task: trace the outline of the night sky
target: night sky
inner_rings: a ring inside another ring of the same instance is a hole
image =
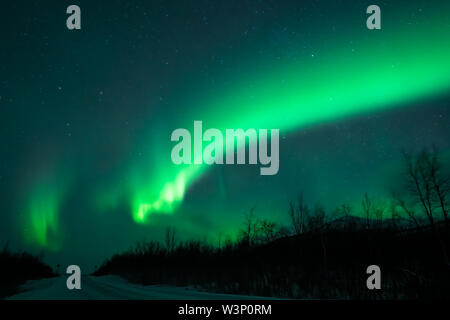
[[[256,215],[287,223],[288,204],[302,191],[311,205],[320,201],[330,213],[338,204],[353,204],[357,215],[364,192],[379,198],[386,198],[402,167],[401,149],[416,150],[436,143],[448,163],[450,151],[450,1],[275,1],[221,1],[2,1],[0,13],[0,246],[9,241],[11,248],[42,253],[50,264],[77,264],[88,268],[142,240],[163,240],[166,226],[175,226],[179,239],[196,239],[216,242],[219,234],[234,236],[243,221],[243,214],[254,207]],[[280,169],[276,176],[259,176],[259,165],[179,166],[172,164],[170,134],[177,128],[193,129],[193,120],[202,120],[204,128],[280,128]],[[367,30],[365,9],[372,4],[381,6],[382,30]],[[81,6],[82,30],[68,30],[66,9],[71,3]]]

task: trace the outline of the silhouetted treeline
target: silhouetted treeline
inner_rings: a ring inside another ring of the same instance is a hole
[[[50,267],[42,262],[40,258],[25,252],[19,253],[13,253],[9,250],[7,244],[0,253],[0,298],[17,293],[18,287],[28,280],[32,280],[51,277],[55,275]]]
[[[272,220],[257,218],[252,208],[245,216],[237,238],[232,241],[229,237],[224,240],[221,234],[216,245],[198,241],[176,242],[175,229],[168,227],[165,245],[155,242],[141,243],[129,251],[112,257],[96,271],[95,275],[116,274],[141,284],[170,284],[182,286],[191,286],[208,291],[293,298],[336,299],[387,299],[450,298],[450,268],[448,262],[450,243],[448,213],[450,181],[441,161],[437,149],[433,148],[431,152],[425,149],[418,154],[404,154],[405,164],[403,189],[392,191],[391,198],[379,200],[365,194],[359,210],[345,203],[331,212],[326,212],[324,206],[317,204],[311,207],[302,194],[288,206],[289,226],[281,226]],[[368,276],[366,270],[369,265],[378,265],[381,269],[381,290],[368,290],[366,283]]]
[[[181,242],[173,251],[156,242],[142,243],[128,252],[114,256],[96,271],[96,275],[115,274],[122,276],[131,281],[143,284],[171,284],[181,286],[193,286],[209,291],[293,298],[393,299],[404,298],[439,298],[450,297],[450,281],[448,267],[442,263],[440,248],[436,244],[435,238],[431,229],[411,229],[411,233],[392,228],[374,229],[366,230],[362,224],[360,228],[345,229],[338,224],[331,224],[326,229],[278,239],[267,243],[250,246],[246,242],[228,243],[220,248],[197,241]],[[382,272],[382,290],[369,291],[366,286],[366,267],[374,264],[379,265]],[[439,228],[445,227],[439,223]]]

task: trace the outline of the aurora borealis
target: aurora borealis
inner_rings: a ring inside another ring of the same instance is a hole
[[[320,201],[329,209],[344,202],[357,205],[365,191],[381,197],[388,192],[391,174],[400,166],[400,149],[438,144],[446,155],[449,151],[450,41],[450,4],[445,1],[378,1],[382,11],[382,30],[367,30],[365,8],[372,3],[364,1],[249,1],[148,1],[112,1],[106,6],[99,1],[77,1],[82,11],[82,30],[70,31],[64,28],[66,3],[38,2],[10,3],[2,13],[2,35],[0,104],[2,109],[0,178],[1,204],[1,242],[11,241],[15,246],[47,251],[52,261],[72,259],[91,265],[141,239],[161,239],[166,225],[175,226],[181,237],[199,237],[214,241],[219,232],[232,234],[241,225],[242,213],[254,206],[258,214],[285,222],[288,203],[302,190],[313,202]],[[255,166],[174,165],[170,160],[172,130],[191,127],[194,120],[201,120],[207,128],[275,128],[280,129],[280,171],[275,177],[261,176]]]

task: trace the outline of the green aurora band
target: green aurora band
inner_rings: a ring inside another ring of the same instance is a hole
[[[263,65],[264,61],[254,64],[254,71],[245,77],[240,76],[235,78],[231,75],[224,83],[233,83],[209,94],[205,88],[198,88],[197,95],[189,100],[184,108],[190,108],[192,115],[180,121],[179,127],[191,129],[195,120],[202,120],[205,128],[217,128],[223,131],[227,128],[268,128],[279,128],[281,136],[304,127],[362,114],[396,108],[416,99],[422,99],[446,93],[450,86],[450,41],[442,41],[450,38],[450,27],[447,21],[440,20],[441,13],[437,11],[433,15],[421,18],[418,25],[403,24],[388,31],[365,31],[361,36],[357,52],[352,52],[340,45],[340,39],[334,39],[328,44],[326,53],[315,56],[305,54],[303,59],[289,65],[277,64]],[[173,165],[170,159],[170,151],[173,144],[167,135],[167,145],[160,141],[149,141],[155,160],[150,164],[135,165],[117,182],[92,196],[98,212],[107,212],[124,202],[128,203],[135,223],[149,223],[153,214],[173,214],[182,203],[187,189],[207,171],[209,165]],[[58,213],[61,200],[56,188],[48,188],[42,191],[34,191],[29,198],[29,215],[27,239],[42,247],[50,247],[48,234],[58,231]]]
[[[311,57],[307,63],[298,62],[298,65],[278,66],[272,69],[261,67],[261,74],[256,74],[224,91],[223,96],[207,98],[195,103],[209,107],[190,122],[185,123],[185,128],[192,129],[194,120],[203,120],[204,125],[220,129],[224,133],[226,128],[279,128],[281,133],[285,134],[303,127],[341,118],[398,107],[410,101],[444,93],[450,88],[450,42],[441,42],[450,35],[449,26],[434,20],[427,20],[432,22],[426,24],[426,29],[397,30],[396,34],[386,39],[386,34],[367,37],[362,51],[357,55],[349,54],[348,50],[340,50],[337,42],[335,51],[316,58]],[[132,210],[135,221],[144,224],[148,215],[154,213],[172,213],[182,202],[185,192],[193,182],[207,170],[208,165],[179,166],[179,170],[163,170],[162,163],[158,162],[159,170],[167,173],[158,184],[152,178],[151,183],[139,182],[131,186],[135,191],[132,201]],[[158,196],[152,200],[155,191]],[[428,48],[440,48],[432,51]],[[170,155],[170,149],[165,154]],[[169,162],[166,167],[172,166]]]

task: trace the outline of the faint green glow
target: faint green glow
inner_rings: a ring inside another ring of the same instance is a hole
[[[57,190],[53,190],[46,185],[39,185],[38,188],[35,188],[29,201],[26,208],[26,218],[24,232],[24,237],[28,243],[40,247],[44,247],[51,250],[57,250],[61,247],[59,224],[60,195]]]

